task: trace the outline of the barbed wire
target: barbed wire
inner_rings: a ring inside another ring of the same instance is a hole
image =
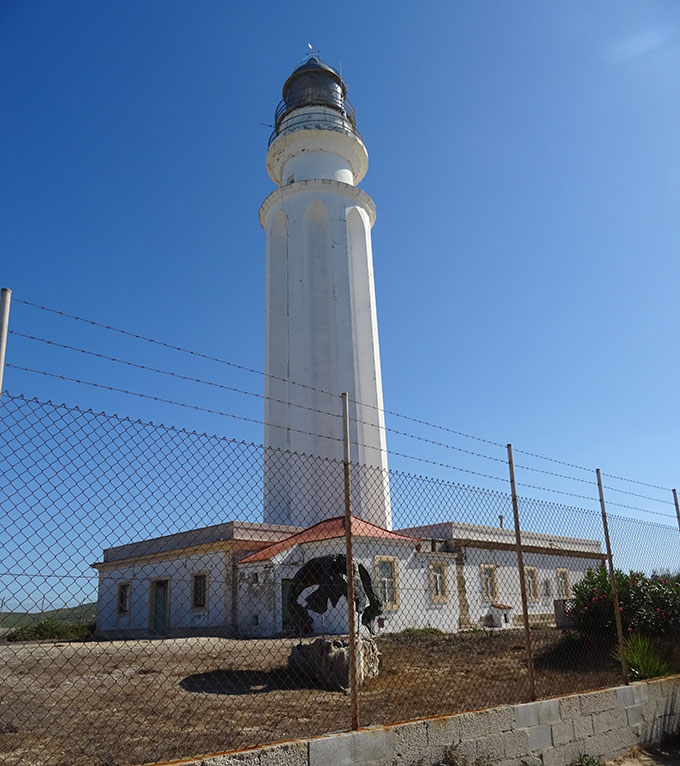
[[[142,341],[225,365],[246,372],[275,380],[337,398],[339,394],[281,377],[234,362],[165,342],[103,323],[19,298],[14,296],[13,301],[44,311],[52,313]],[[351,399],[357,405],[381,411],[385,414],[456,435],[498,447],[504,447],[503,443],[470,434],[391,410],[357,400]],[[583,471],[592,472],[593,469],[570,462],[521,449],[515,448],[516,453]],[[602,475],[612,479],[668,492],[672,491],[668,487],[603,472]],[[611,490],[648,499],[652,498],[609,487]],[[670,504],[670,501],[653,499],[658,502]],[[488,456],[483,457],[494,460]],[[562,478],[575,478],[563,476]]]
[[[139,363],[64,343],[10,329],[12,335],[58,348],[75,352],[138,369],[216,388],[282,404],[333,417],[340,418],[341,414],[290,402],[240,388]],[[400,436],[483,459],[505,464],[506,460],[417,435],[394,428],[385,426],[386,431]],[[585,484],[593,483],[585,479],[525,465],[517,464],[519,468]],[[667,501],[605,485],[605,489],[665,504],[673,505],[672,501]],[[365,426],[380,428],[379,424],[364,421],[352,417],[351,420]]]
[[[9,331],[13,335],[59,348],[76,352],[142,370],[164,375],[171,377],[253,397],[263,400],[291,406],[318,414],[341,418],[343,414],[331,412],[254,392],[204,379],[154,367],[101,353],[14,330]],[[423,437],[400,430],[361,420],[355,417],[349,417],[354,422],[366,426],[385,430],[395,434],[491,461],[505,463],[502,459],[494,457]]]

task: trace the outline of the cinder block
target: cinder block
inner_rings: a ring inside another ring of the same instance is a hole
[[[505,706],[492,709],[487,711],[487,715],[490,734],[512,730],[514,724],[514,716],[513,709],[509,706]]]
[[[663,692],[662,680],[658,679],[659,680],[651,680],[646,682],[648,694],[650,700],[657,700],[662,699],[664,695]]]
[[[263,748],[260,751],[260,755],[259,766],[308,766],[308,742],[292,742]]]
[[[629,726],[633,726],[644,722],[643,707],[642,705],[636,705],[627,708],[627,717]]]
[[[595,735],[606,733],[614,729],[627,726],[627,719],[625,709],[621,708],[615,708],[598,713],[593,714],[592,718],[594,731]]]
[[[445,750],[460,743],[460,716],[447,716],[426,721],[428,746],[428,751],[433,760],[442,760]]]
[[[477,740],[467,740],[465,741],[461,741],[453,754],[453,758],[454,762],[463,764],[470,763],[470,764],[474,763],[477,758]]]
[[[503,733],[496,733],[477,740],[477,758],[487,760],[494,764],[505,759],[505,738]]]
[[[490,733],[488,716],[485,710],[480,712],[468,713],[459,716],[460,726],[460,737],[462,741],[477,739],[489,735]]]
[[[538,725],[538,703],[532,702],[513,707],[515,723],[515,728],[526,728]]]
[[[539,724],[550,724],[555,723],[561,720],[560,713],[559,699],[552,699],[550,700],[546,700],[536,703],[538,710],[538,719]]]
[[[629,686],[620,686],[615,689],[618,704],[624,706],[634,705],[634,691],[633,687]]]
[[[644,682],[638,682],[633,684],[632,684],[631,688],[633,688],[634,700],[634,704],[637,704],[648,701],[648,695],[647,684]]]
[[[395,756],[395,728],[373,727],[358,731],[353,733],[353,756],[355,764],[373,764],[392,763]],[[287,762],[280,765],[287,766]],[[305,763],[299,766],[307,766]],[[297,761],[294,766],[298,766]]]
[[[644,719],[647,724],[651,723],[655,720],[656,716],[656,700],[650,699],[646,702],[641,704],[640,708],[641,707]]]
[[[533,757],[530,751],[529,734],[527,729],[519,730],[505,733],[505,755],[506,759],[519,758],[522,760]]]
[[[615,692],[611,690],[605,690],[581,695],[581,710],[582,714],[587,715],[600,712],[614,708],[617,704]]]
[[[520,757],[520,761],[521,766],[542,766],[542,760],[540,756],[527,755],[521,758]]]
[[[393,727],[394,737],[394,755],[399,766],[414,766],[426,756],[428,745],[428,728],[425,722],[408,723]],[[335,765],[334,761],[328,760],[323,766]],[[309,766],[318,766],[312,762],[310,749],[310,759]]]
[[[545,751],[542,756],[542,766],[570,766],[578,756],[578,748],[571,744],[561,746],[552,748]]]
[[[563,720],[580,716],[581,712],[580,698],[574,694],[570,696],[564,697],[559,700],[560,704],[560,715]]]
[[[200,762],[200,766],[259,766],[259,749],[228,755],[205,759]]]
[[[354,741],[352,733],[338,734],[309,740],[309,766],[328,766],[328,764],[334,764],[334,766],[354,766],[354,749],[353,745]]]
[[[678,679],[675,677],[668,678],[661,679],[662,691],[665,697],[673,697],[677,691],[678,687]]]
[[[575,741],[583,740],[594,734],[592,716],[588,715],[589,716],[581,716],[573,719],[574,733],[574,737]]]
[[[559,721],[552,724],[552,733],[553,745],[556,747],[567,744],[571,744],[574,739],[574,728],[573,721],[568,720],[566,721]]]
[[[529,744],[530,750],[534,752],[539,751],[539,752],[552,747],[552,733],[550,725],[541,725],[529,728]]]

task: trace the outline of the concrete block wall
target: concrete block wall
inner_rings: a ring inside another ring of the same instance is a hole
[[[632,746],[660,741],[664,736],[680,733],[680,675],[603,690],[461,714],[431,718],[396,725],[370,727],[357,731],[283,743],[241,752],[181,762],[190,766],[569,766],[583,753],[609,760],[627,753]]]

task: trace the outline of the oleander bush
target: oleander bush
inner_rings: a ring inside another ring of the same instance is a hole
[[[650,576],[634,571],[627,573],[616,569],[615,576],[624,634],[634,633],[653,638],[680,639],[680,576],[667,574],[654,574]],[[608,570],[603,567],[596,570],[589,570],[586,575],[573,589],[573,598],[568,608],[574,619],[577,630],[585,635],[609,641],[615,637],[616,629],[613,600]]]

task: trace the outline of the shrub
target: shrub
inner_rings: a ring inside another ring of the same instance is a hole
[[[615,574],[620,610],[624,632],[633,633],[654,637],[661,636],[671,638],[680,637],[680,580],[663,575],[653,575],[649,577],[639,572],[625,573],[617,569]],[[603,567],[596,570],[589,570],[586,575],[573,589],[574,594],[570,608],[577,628],[581,633],[608,641],[612,640],[616,633],[614,609],[608,570]]]
[[[83,640],[92,636],[95,628],[94,624],[84,625],[74,625],[51,618],[45,618],[35,623],[23,626],[11,632],[6,638],[10,641],[50,640]]]
[[[637,680],[652,678],[671,674],[671,665],[658,655],[651,641],[647,637],[633,633],[624,640],[624,655],[627,662],[631,676]],[[617,649],[614,653],[615,658],[620,661],[620,653]]]

